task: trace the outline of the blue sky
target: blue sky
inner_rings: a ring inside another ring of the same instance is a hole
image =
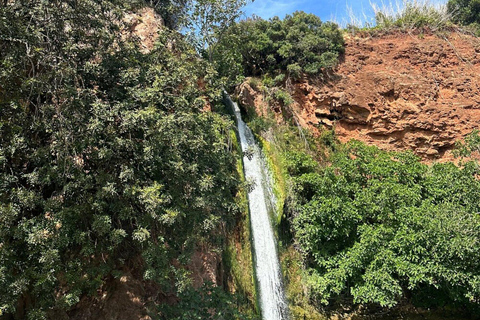
[[[351,16],[347,7],[351,9],[350,10],[357,19],[362,19],[373,20],[374,14],[370,3],[374,3],[380,6],[385,5],[389,6],[392,2],[395,7],[397,3],[402,3],[402,0],[345,0],[341,1],[329,0],[256,0],[245,8],[246,17],[255,14],[265,19],[277,16],[282,18],[286,15],[298,10],[304,11],[308,13],[313,13],[320,17],[323,21],[332,20],[342,24],[351,22]],[[430,0],[430,3],[446,3],[446,0]]]

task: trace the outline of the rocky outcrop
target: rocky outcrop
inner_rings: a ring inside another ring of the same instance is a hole
[[[294,84],[291,89],[295,102],[292,108],[302,120],[301,124],[317,132],[321,127],[333,128],[341,141],[356,139],[387,150],[412,150],[426,161],[452,159],[451,151],[455,143],[480,125],[480,39],[461,34],[453,33],[447,36],[430,34],[421,35],[403,34],[399,33],[375,37],[353,37],[346,39],[346,52],[334,75],[320,81],[304,80]]]
[[[245,106],[249,106],[254,108],[256,113],[260,116],[266,116],[266,113],[269,107],[268,106],[264,99],[264,95],[260,93],[258,87],[251,83],[250,77],[246,79],[248,80],[238,86],[235,93],[239,100],[240,105]]]
[[[131,12],[126,14],[123,20],[124,25],[122,33],[124,37],[134,37],[138,38],[142,50],[145,54],[153,49],[155,42],[158,38],[158,32],[160,31],[164,24],[162,17],[154,11],[154,8],[146,7],[135,12]]]

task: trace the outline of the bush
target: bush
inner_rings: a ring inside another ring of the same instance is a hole
[[[451,305],[470,305],[479,301],[480,297],[480,261],[476,258],[480,253],[480,222],[478,218],[480,190],[480,182],[474,177],[478,172],[477,165],[467,164],[461,169],[452,164],[437,164],[430,167],[423,164],[411,153],[389,153],[354,142],[333,157],[331,166],[315,173],[310,169],[293,178],[297,202],[293,224],[296,239],[305,253],[310,271],[309,282],[312,292],[319,301],[326,304],[340,297],[349,297],[353,303],[374,303],[389,307],[408,297],[420,305],[427,307]]]
[[[257,78],[251,77],[253,78],[249,78],[248,83],[252,89],[253,88],[254,90],[258,90],[259,89],[261,85],[261,81]]]
[[[303,152],[295,151],[286,151],[284,157],[284,164],[288,174],[292,176],[296,176],[308,173],[315,172],[319,164],[309,155]]]
[[[471,26],[477,33],[480,33],[480,0],[449,0],[447,4],[448,11],[453,16],[453,21],[459,24],[467,26]]]
[[[281,85],[285,80],[285,74],[282,73],[282,74],[277,75],[273,80],[276,85]]]
[[[287,66],[287,70],[290,76],[294,79],[299,79],[301,76],[302,72],[302,68],[298,63],[294,63]]]
[[[276,89],[274,92],[274,96],[276,100],[280,101],[284,106],[290,106],[294,101],[290,94],[289,93],[285,91],[280,89]]]
[[[449,0],[447,4],[448,11],[450,12],[453,17],[454,21],[463,25],[469,25],[475,23],[480,23],[480,0]]]
[[[270,88],[274,86],[275,84],[274,79],[272,79],[268,74],[264,76],[262,80],[262,83],[265,87]]]
[[[283,21],[276,17],[267,21],[256,17],[238,22],[229,29],[216,47],[217,52],[229,51],[240,53],[243,71],[246,76],[262,75],[267,73],[274,74],[289,72],[287,73],[294,78],[298,78],[303,71],[307,71],[311,74],[316,74],[323,68],[330,68],[336,65],[338,56],[344,49],[344,42],[342,33],[336,24],[329,22],[322,22],[317,16],[303,12],[296,12],[291,15],[287,15]]]
[[[471,153],[479,152],[480,150],[480,137],[479,130],[475,130],[466,136],[464,142],[459,141],[456,143],[456,147],[454,151],[454,155],[457,157],[469,157],[473,154]]]
[[[247,320],[259,320],[258,316],[242,314],[238,309],[240,297],[237,295],[233,295],[226,293],[220,288],[208,283],[197,289],[189,288],[179,295],[179,304],[174,306],[170,306],[166,304],[162,306],[160,314],[160,319],[177,320],[190,320],[194,319],[211,320],[222,320],[226,319]]]

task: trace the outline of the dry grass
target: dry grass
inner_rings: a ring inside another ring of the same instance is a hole
[[[374,13],[374,20],[368,20],[367,16],[364,12],[356,13],[349,7],[347,7],[347,14],[350,21],[347,23],[348,29],[375,29],[388,31],[389,30],[398,29],[407,31],[422,28],[427,28],[433,31],[439,31],[447,29],[453,25],[452,20],[453,14],[448,12],[446,4],[435,2],[428,0],[397,0],[395,1],[383,2],[379,5],[370,1],[370,6]]]

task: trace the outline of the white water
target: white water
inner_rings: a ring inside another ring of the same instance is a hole
[[[253,242],[256,275],[258,284],[260,305],[263,320],[287,320],[289,316],[282,279],[276,244],[272,227],[269,216],[269,212],[273,212],[275,207],[275,201],[272,195],[270,183],[268,176],[268,170],[263,160],[261,150],[255,142],[253,134],[243,121],[240,112],[238,105],[227,98],[228,102],[233,108],[236,116],[241,145],[244,156],[243,160],[244,166],[244,171],[246,179],[253,184],[253,188],[248,195]]]

